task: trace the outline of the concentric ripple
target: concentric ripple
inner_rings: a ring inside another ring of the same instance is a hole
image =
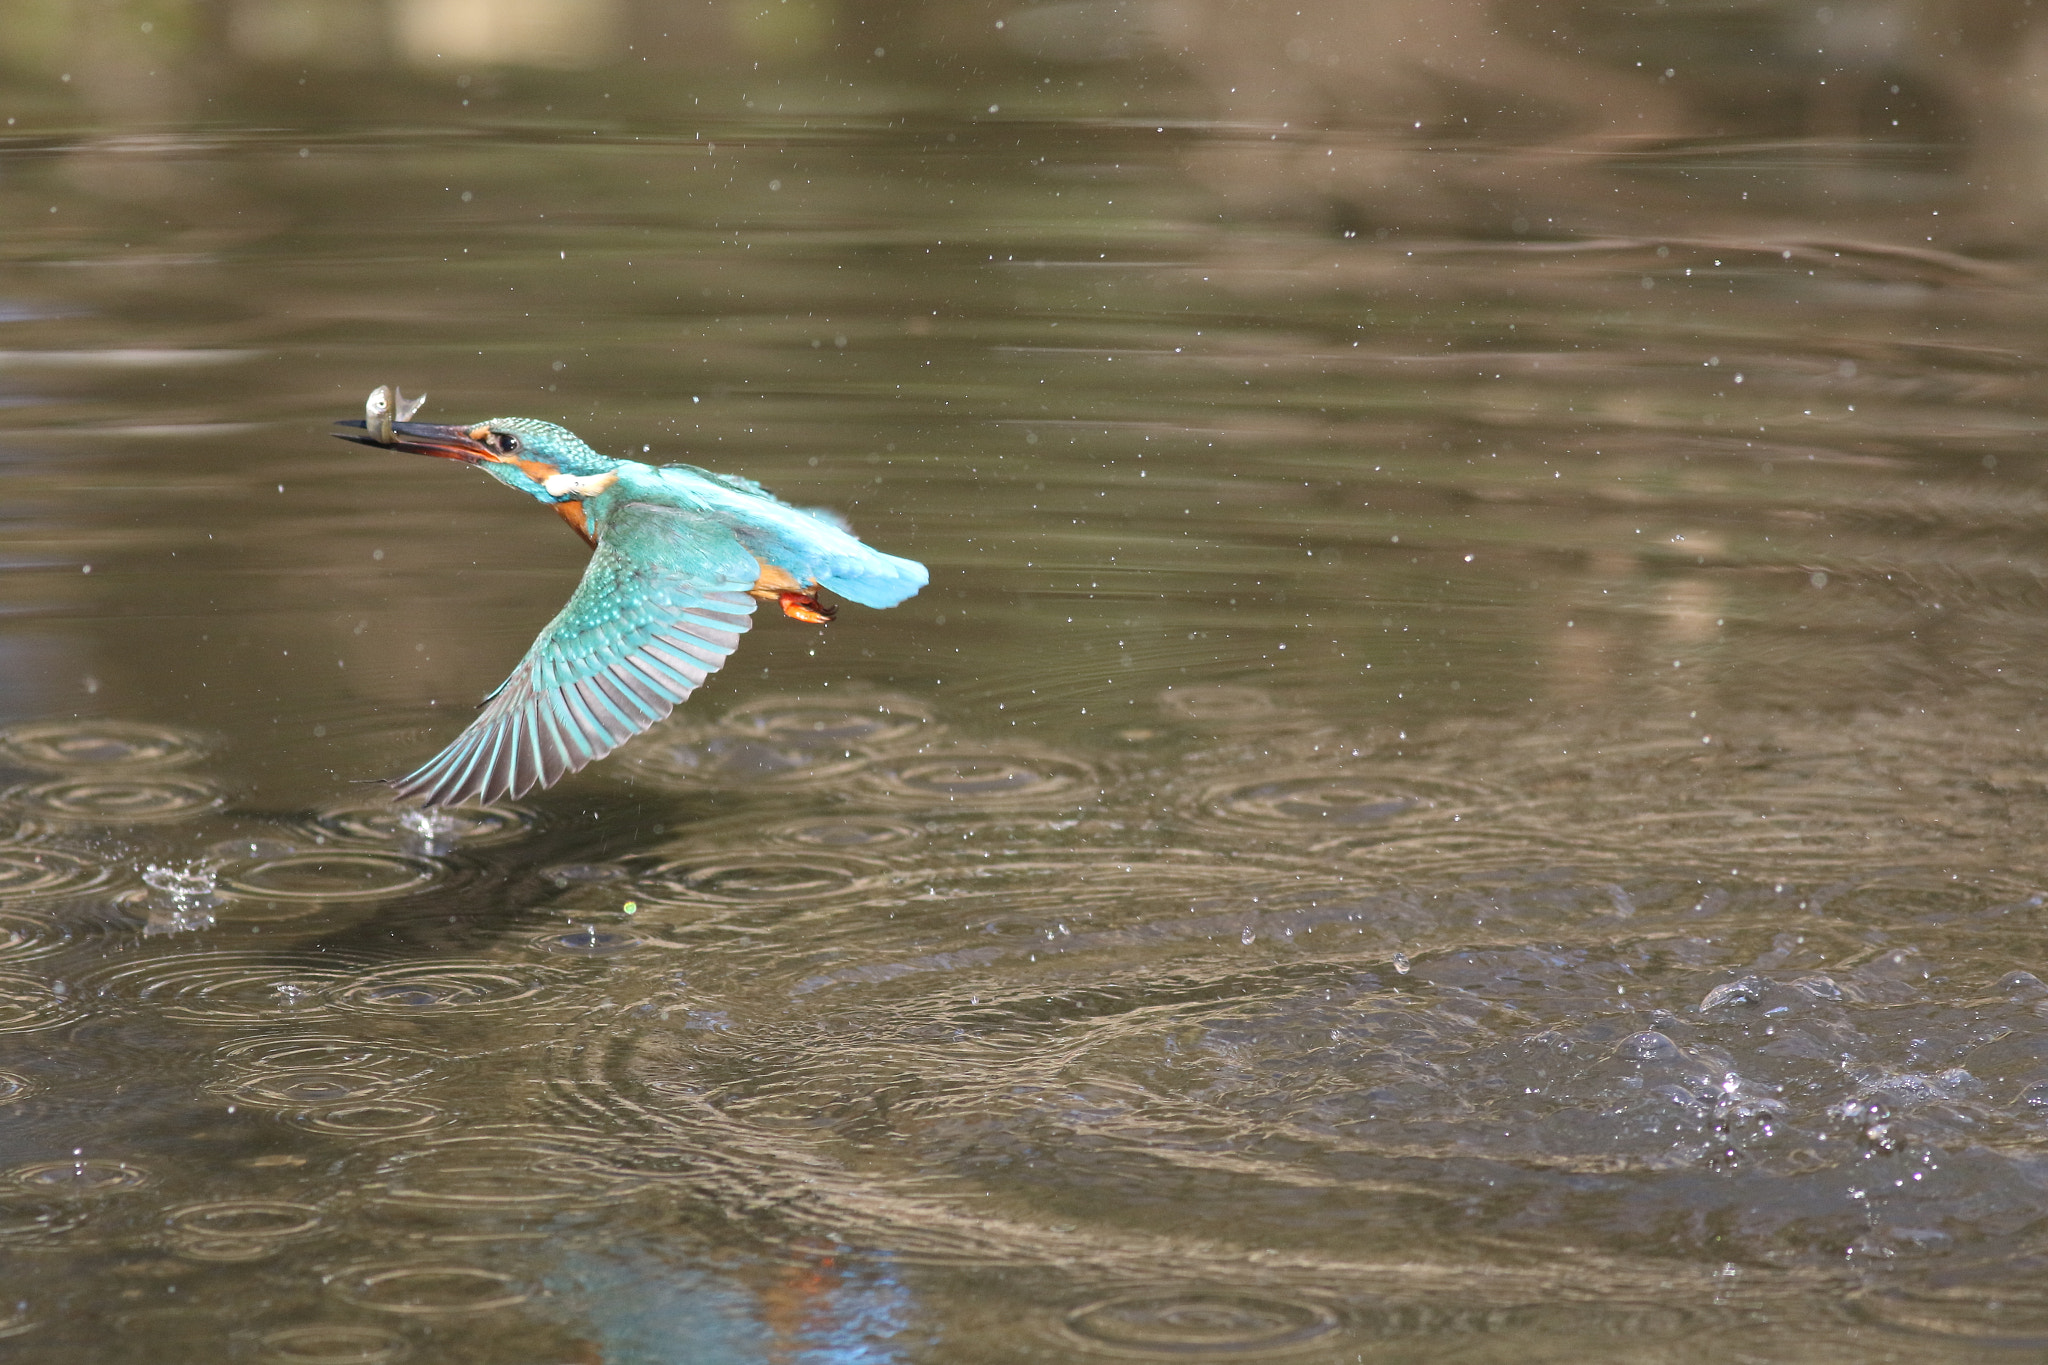
[[[270,1074],[257,1074],[244,1079],[229,1092],[238,1103],[254,1107],[296,1109],[380,1097],[392,1089],[392,1083],[384,1077],[371,1073],[340,1071],[294,1071]]]
[[[117,1160],[78,1158],[30,1164],[10,1170],[5,1175],[12,1183],[37,1194],[71,1198],[95,1196],[137,1189],[152,1183],[152,1176],[143,1168]]]
[[[297,1126],[313,1131],[355,1137],[379,1137],[424,1132],[454,1122],[454,1115],[432,1104],[405,1099],[378,1099],[346,1102],[303,1110],[289,1119]]]
[[[924,749],[915,755],[878,762],[863,776],[863,786],[877,798],[895,807],[921,810],[1051,808],[1092,803],[1101,797],[1102,781],[1094,769],[1082,761],[1047,751],[958,744]]]
[[[1189,813],[1195,825],[1271,834],[1322,841],[1337,838],[1355,840],[1385,830],[1392,833],[1423,816],[1448,823],[1462,823],[1489,799],[1481,787],[1441,776],[1372,766],[1347,768],[1321,767],[1301,768],[1213,785],[1197,794]]]
[[[629,765],[646,780],[665,786],[755,787],[816,786],[859,772],[875,756],[869,748],[820,734],[792,733],[775,735],[738,733],[715,727],[700,727],[662,734],[629,753]]]
[[[683,858],[657,864],[635,880],[636,894],[652,904],[684,904],[703,903],[768,905],[815,901],[862,892],[876,884],[884,874],[883,866],[841,855],[821,853],[772,853],[749,856]]]
[[[182,766],[204,756],[207,747],[197,735],[173,728],[118,720],[71,720],[28,723],[0,730],[0,759],[38,768],[77,771],[145,770]]]
[[[330,1285],[342,1299],[366,1308],[393,1313],[428,1315],[474,1313],[515,1306],[532,1296],[512,1276],[482,1268],[457,1264],[421,1264],[389,1266],[360,1266],[341,1271],[329,1277]]]
[[[592,924],[583,924],[533,935],[528,941],[541,951],[588,957],[605,957],[627,952],[643,946],[649,941],[646,936],[630,930],[603,927]]]
[[[423,1077],[444,1059],[436,1053],[375,1040],[320,1034],[274,1036],[264,1035],[224,1045],[214,1054],[223,1064],[256,1074],[342,1071],[374,1073],[392,1083]]]
[[[432,884],[442,873],[442,867],[429,859],[382,851],[330,849],[271,858],[233,870],[221,879],[221,889],[229,894],[257,899],[319,902],[379,900],[410,894]]]
[[[70,935],[61,927],[43,919],[17,911],[0,910],[0,959],[18,960],[43,956],[61,949],[70,940]]]
[[[88,986],[95,994],[147,1009],[157,1017],[201,1025],[235,1026],[316,1018],[332,1013],[336,993],[353,978],[344,963],[337,963],[333,955],[275,955],[256,952],[183,953],[114,965],[89,977]]]
[[[769,697],[748,702],[725,713],[718,724],[743,735],[781,740],[793,739],[813,745],[878,748],[934,733],[938,725],[930,709],[916,699],[898,694],[849,693],[843,696]]]
[[[410,1349],[408,1341],[397,1333],[373,1327],[342,1324],[312,1324],[269,1331],[260,1340],[266,1359],[281,1365],[388,1365],[405,1357]]]
[[[0,973],[0,1034],[31,1032],[62,1026],[78,1018],[82,1010],[70,991],[61,991],[52,983],[33,977],[10,973]]]
[[[496,1133],[445,1138],[389,1162],[384,1184],[372,1191],[379,1200],[407,1205],[477,1209],[594,1207],[617,1200],[641,1188],[644,1182],[632,1173],[617,1169],[595,1152],[580,1149],[577,1143]]]
[[[829,848],[871,848],[906,843],[923,838],[924,831],[910,823],[869,816],[823,816],[792,821],[760,828],[762,842],[771,845],[782,842]]]
[[[171,775],[109,773],[104,775],[66,777],[20,785],[8,790],[1,799],[27,815],[69,822],[114,823],[154,823],[184,820],[220,806],[225,798],[214,786],[198,779]]]
[[[437,851],[458,846],[468,848],[499,844],[521,838],[540,827],[539,813],[519,804],[502,803],[484,807],[472,806],[442,807],[430,811],[388,803],[364,802],[332,806],[315,814],[308,823],[312,832],[335,840],[397,847],[412,851]]]
[[[0,901],[71,894],[91,890],[105,884],[112,876],[112,869],[76,855],[56,850],[18,845],[0,845]]]
[[[1066,1333],[1088,1349],[1120,1355],[1168,1359],[1216,1357],[1243,1358],[1282,1354],[1309,1347],[1336,1330],[1339,1321],[1330,1310],[1308,1301],[1228,1291],[1164,1292],[1131,1294],[1099,1301],[1074,1310],[1063,1320]]]
[[[530,1007],[549,998],[562,983],[560,975],[547,968],[530,965],[511,966],[494,962],[443,962],[385,967],[355,975],[336,995],[337,1004],[349,1010],[387,1015],[455,1011],[473,1013]]]
[[[36,1198],[23,1193],[0,1190],[0,1246],[30,1245],[57,1237],[78,1227],[88,1214],[76,1204],[60,1204],[48,1198]]]
[[[177,1231],[199,1236],[280,1238],[302,1236],[323,1226],[322,1214],[315,1206],[285,1201],[242,1199],[191,1204],[172,1211],[167,1218],[169,1225]]]

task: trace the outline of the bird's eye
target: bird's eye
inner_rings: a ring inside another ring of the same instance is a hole
[[[500,454],[515,454],[522,448],[519,439],[515,434],[500,432],[492,432],[487,440],[490,447]]]

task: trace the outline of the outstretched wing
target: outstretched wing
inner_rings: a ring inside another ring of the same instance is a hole
[[[745,593],[760,572],[758,563],[722,524],[674,509],[631,503],[611,516],[583,579],[564,609],[544,628],[511,676],[487,699],[483,712],[449,747],[416,771],[391,783],[400,796],[436,806],[516,796],[575,772],[658,722],[724,663],[749,625],[755,601]]]

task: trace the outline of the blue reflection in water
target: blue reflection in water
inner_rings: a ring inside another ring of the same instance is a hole
[[[758,1263],[723,1274],[670,1260],[685,1247],[628,1244],[607,1250],[580,1250],[566,1257],[547,1281],[555,1301],[572,1305],[606,1365],[756,1365],[884,1365],[904,1358],[903,1337],[913,1320],[915,1301],[909,1290],[873,1261],[850,1267],[829,1254],[777,1264]]]

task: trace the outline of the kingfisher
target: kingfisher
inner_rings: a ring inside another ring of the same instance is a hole
[[[401,797],[435,807],[516,797],[582,769],[662,720],[723,664],[749,626],[757,600],[775,602],[789,618],[823,626],[838,610],[818,597],[821,588],[864,606],[885,609],[906,600],[929,582],[924,565],[869,548],[832,512],[791,507],[751,480],[682,464],[654,465],[602,455],[565,427],[527,417],[494,418],[460,427],[410,421],[421,403],[383,387],[371,394],[363,420],[337,422],[339,438],[376,447],[461,461],[550,508],[590,545],[593,555],[574,593],[461,735],[422,767],[389,783]]]

